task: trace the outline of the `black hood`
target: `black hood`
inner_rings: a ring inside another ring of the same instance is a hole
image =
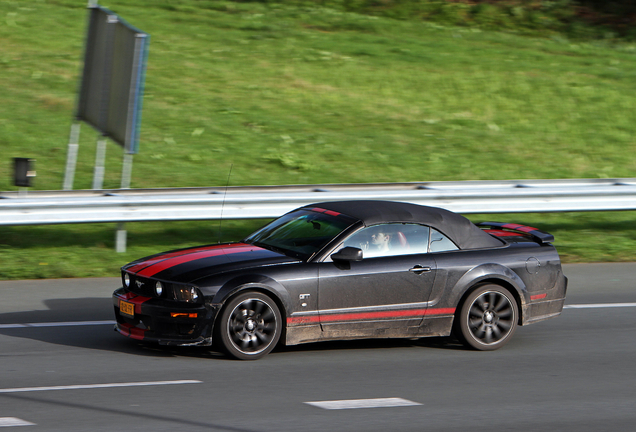
[[[126,265],[121,269],[132,274],[146,278],[185,283],[194,283],[198,279],[217,273],[236,269],[281,263],[294,262],[299,260],[275,252],[245,243],[209,245],[166,252],[140,259]]]

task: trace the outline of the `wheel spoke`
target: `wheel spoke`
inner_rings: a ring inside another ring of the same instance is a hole
[[[245,350],[250,347],[249,346],[251,341],[249,337],[244,337],[246,338],[241,339],[238,341],[240,346]]]
[[[499,321],[498,326],[500,328],[505,332],[508,332],[512,326],[512,323],[509,321]]]
[[[254,305],[253,312],[254,312],[253,316],[257,316],[262,314],[264,309],[268,308],[268,307],[265,303],[261,302],[255,302],[255,307]]]
[[[485,343],[492,343],[493,341],[493,331],[492,326],[487,326],[484,333],[485,333],[485,336],[483,338],[485,341]]]
[[[271,308],[267,307],[267,309],[262,313],[261,314],[261,319],[265,322],[275,321],[275,316]]]
[[[513,317],[513,312],[512,308],[508,306],[504,311],[498,313],[498,316],[501,318],[510,318],[512,315]]]
[[[257,330],[265,333],[269,333],[271,328],[273,328],[272,325],[273,323],[275,326],[275,323],[266,322],[262,322],[257,328]]]
[[[477,327],[473,332],[474,335],[479,339],[483,339],[486,332],[486,327],[483,323]]]
[[[476,300],[473,305],[474,307],[476,306],[479,311],[484,312],[487,308],[485,296],[482,296],[477,299]]]
[[[488,302],[488,308],[493,310],[497,300],[497,293],[493,292],[489,292],[488,294],[487,292]]]
[[[502,309],[507,308],[509,308],[509,303],[506,297],[501,295],[498,298],[496,303],[492,308],[494,311],[499,313]]]
[[[261,331],[257,331],[256,330],[255,335],[261,343],[261,345],[266,345],[271,339],[271,335],[263,332]]]
[[[474,306],[470,308],[469,312],[469,316],[472,317],[478,318],[481,320],[484,310],[481,310],[473,305]]]
[[[481,317],[478,318],[470,319],[469,320],[469,327],[472,328],[477,328],[477,327],[482,325],[483,323]]]
[[[239,323],[232,323],[229,328],[230,328],[231,333],[235,334],[239,334],[243,332],[244,330],[244,325]]]
[[[235,322],[240,323],[244,323],[246,319],[247,313],[244,309],[240,309],[242,310],[238,310],[232,315],[231,319]]]

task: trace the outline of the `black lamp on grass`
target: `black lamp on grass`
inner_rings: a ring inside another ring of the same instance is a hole
[[[36,171],[34,170],[34,166],[35,160],[28,158],[14,158],[14,185],[23,188],[32,186],[32,180],[36,175]]]

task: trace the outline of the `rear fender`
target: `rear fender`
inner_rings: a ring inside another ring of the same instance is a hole
[[[486,283],[490,283],[500,285],[509,290],[514,295],[520,310],[520,323],[525,315],[526,305],[526,298],[527,289],[525,284],[517,274],[508,268],[499,264],[491,263],[480,265],[471,269],[462,276],[453,288],[449,299],[451,304],[461,307],[461,303],[466,296],[478,285]]]

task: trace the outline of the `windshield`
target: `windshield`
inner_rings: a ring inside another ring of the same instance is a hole
[[[326,212],[320,209],[314,210],[296,210],[279,218],[247,237],[244,242],[265,248],[277,251],[281,253],[307,259],[319,251],[344,230],[357,221],[347,216],[333,212]]]

